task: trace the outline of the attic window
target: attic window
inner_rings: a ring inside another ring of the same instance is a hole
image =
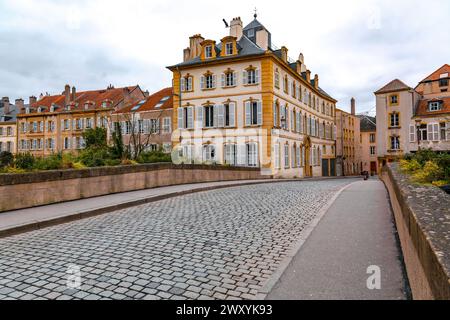
[[[51,105],[50,110],[50,112],[55,112],[55,106],[53,105]]]
[[[90,109],[89,108],[89,103],[85,103],[84,108],[86,110]]]
[[[233,43],[231,42],[229,42],[225,44],[225,54],[228,55],[232,55],[233,53]]]
[[[209,45],[205,47],[205,58],[212,58],[212,46]]]
[[[26,114],[29,114],[30,113],[30,109],[28,106],[26,109]]]
[[[250,38],[255,36],[255,34],[254,29],[250,29],[249,31],[248,29],[247,36]]]
[[[37,112],[40,113],[43,111],[42,107],[38,107]]]
[[[441,110],[441,108],[442,102],[440,101],[432,101],[434,102],[429,102],[428,107],[430,112],[431,111],[437,111]]]
[[[449,77],[449,73],[444,73],[440,75],[440,79],[447,78]]]
[[[131,111],[136,111],[147,101],[145,100],[141,100],[138,104],[131,109]]]

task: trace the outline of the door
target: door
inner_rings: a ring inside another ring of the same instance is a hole
[[[371,161],[370,166],[371,175],[375,175],[377,171],[377,166],[376,162],[372,162]]]
[[[329,167],[329,160],[327,159],[322,159],[322,175],[323,177],[327,177],[330,176]]]
[[[331,159],[330,162],[330,176],[336,176],[336,159]]]
[[[311,158],[311,141],[309,137],[306,137],[304,142],[305,154],[305,176],[308,177],[312,177],[312,172],[311,161],[310,156]]]

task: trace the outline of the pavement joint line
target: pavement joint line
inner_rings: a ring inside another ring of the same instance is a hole
[[[291,263],[293,259],[300,251],[304,244],[307,240],[315,228],[320,222],[325,215],[343,192],[344,192],[354,184],[358,183],[360,181],[355,181],[345,186],[339,190],[337,192],[329,201],[325,206],[321,208],[317,215],[305,229],[299,239],[289,251],[287,255],[279,265],[277,269],[271,276],[258,292],[256,296],[256,300],[265,300],[274,287],[278,282],[283,274]]]
[[[211,181],[203,183],[212,183],[223,182],[226,184],[195,188],[191,189],[146,197],[143,197],[124,202],[102,207],[90,208],[84,211],[82,210],[43,220],[33,220],[29,223],[25,223],[0,229],[0,239],[20,234],[39,230],[58,225],[77,221],[109,213],[115,211],[137,206],[176,197],[198,193],[242,186],[246,186],[262,184],[297,182],[310,182],[343,179],[354,179],[358,176],[349,176],[345,177],[317,177],[302,179],[270,179],[270,178],[244,182],[226,183],[227,181]],[[147,189],[142,189],[137,191],[142,191]]]

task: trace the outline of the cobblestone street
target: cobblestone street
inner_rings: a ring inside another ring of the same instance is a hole
[[[354,180],[343,179],[312,182],[293,182],[237,187],[183,196],[122,210],[96,217],[7,238],[0,240],[0,299],[204,299],[253,299],[278,267],[305,228],[336,192]],[[81,287],[73,290],[66,285],[69,277],[68,269],[72,265],[79,266],[81,273]]]

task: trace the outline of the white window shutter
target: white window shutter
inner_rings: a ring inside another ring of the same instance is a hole
[[[260,77],[260,73],[259,69],[256,69],[255,72],[255,83],[258,84],[259,82]]]
[[[238,145],[238,153],[237,162],[238,166],[246,166],[247,160],[247,148],[246,144],[240,144],[242,145]]]
[[[428,141],[432,141],[433,139],[433,126],[432,124],[428,124],[427,127],[427,139]]]
[[[186,80],[183,76],[180,80],[180,84],[181,90],[182,92],[186,91],[186,87],[185,83],[186,85]]]
[[[446,125],[446,140],[449,141],[450,141],[450,122],[447,122]]]
[[[244,70],[243,73],[243,84],[246,85],[247,85],[248,81],[248,75],[247,71]]]
[[[415,142],[415,127],[414,125],[410,125],[410,142]]]
[[[226,76],[223,72],[221,75],[221,86],[224,87],[226,86],[225,79]]]
[[[229,106],[229,123],[230,127],[235,127],[236,125],[236,104],[234,103],[230,103]],[[450,124],[449,127],[450,129]]]
[[[205,77],[203,76],[201,76],[200,80],[201,78],[201,89],[205,89]]]
[[[274,146],[274,165],[276,169],[279,169],[280,167],[280,147],[279,143],[276,143]]]
[[[64,120],[61,120],[61,131],[64,131],[65,130],[64,125]]]
[[[213,108],[213,123],[214,127],[218,127],[218,119],[219,107],[218,105],[214,105]]]
[[[203,128],[203,122],[204,124],[203,115],[203,106],[199,106],[197,107],[196,108],[197,126],[199,129]]]
[[[274,124],[273,122],[274,127],[277,127],[278,121],[278,116],[277,112],[278,110],[276,102],[274,102],[273,105],[273,118]]]
[[[440,128],[439,123],[436,123],[434,124],[433,125],[434,130],[433,135],[434,135],[433,138],[434,141],[438,141],[440,140],[439,137],[439,130]]]
[[[188,83],[187,81],[188,84],[186,89],[190,91],[193,90],[193,85],[192,81],[193,83],[193,79],[194,78],[190,77],[188,79]]]
[[[215,88],[216,88],[216,85],[217,77],[218,76],[214,75],[212,77],[213,84],[212,82],[212,87]]]
[[[178,128],[180,129],[184,129],[184,108],[178,108]]]
[[[187,118],[188,129],[193,129],[194,127],[193,110],[195,109],[192,107],[188,107],[187,109],[188,117],[187,115],[188,120]]]
[[[233,72],[233,86],[237,86],[238,76],[237,77],[237,72]]]
[[[259,101],[257,104],[257,118],[258,116],[257,121],[258,125],[262,125],[263,123],[263,117],[262,102]]]
[[[251,103],[252,102],[249,101],[245,102],[245,124],[246,126],[250,126],[251,124]]]
[[[217,108],[218,118],[217,127],[219,127],[221,128],[225,126],[225,122],[224,105],[218,105]]]

